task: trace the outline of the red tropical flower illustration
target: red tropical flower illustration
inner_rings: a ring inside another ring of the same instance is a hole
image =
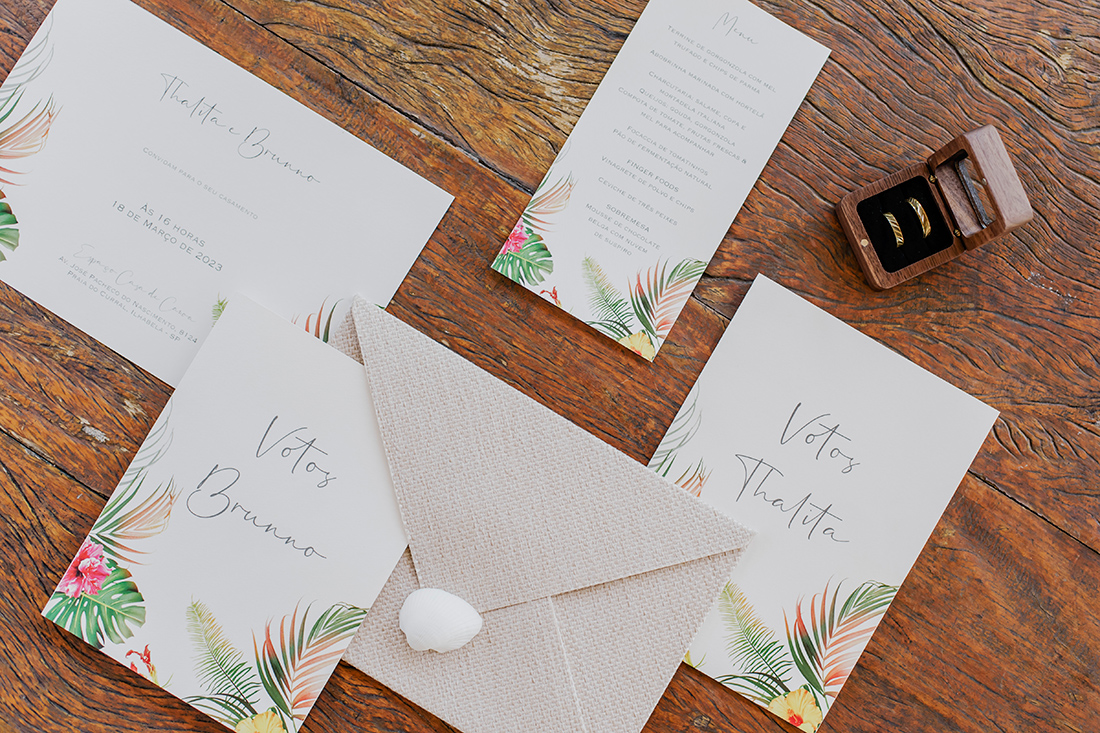
[[[71,598],[78,598],[81,594],[96,595],[100,591],[103,581],[111,572],[103,555],[103,547],[95,542],[86,539],[61,580],[58,590]]]
[[[540,295],[545,297],[559,307],[563,306],[558,296],[556,285],[549,291],[544,289],[540,291]]]
[[[156,669],[151,660],[151,653],[148,644],[141,653],[134,650],[128,650],[124,658],[128,660],[132,657],[136,657],[136,661],[131,661],[130,666],[131,670],[140,674],[149,679],[155,680],[156,676]],[[144,666],[144,670],[138,668],[139,661]]]
[[[519,252],[527,241],[527,235],[522,221],[517,223],[508,237],[498,256],[513,252]]]

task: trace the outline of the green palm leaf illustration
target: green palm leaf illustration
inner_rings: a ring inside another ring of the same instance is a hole
[[[526,241],[518,251],[501,252],[494,260],[492,268],[514,281],[527,286],[539,285],[553,270],[553,259],[542,238],[528,229]]]
[[[761,621],[743,593],[736,584],[728,582],[719,598],[719,611],[726,630],[727,653],[732,663],[742,671],[738,673],[720,676],[717,680],[765,705],[772,700],[791,691],[788,686],[792,663],[782,643],[775,638],[774,632]]]
[[[693,388],[684,404],[685,405],[676,416],[648,463],[648,468],[667,478],[674,465],[679,452],[687,446],[697,433],[701,426],[702,418],[702,413],[698,405],[698,391]]]
[[[332,323],[337,306],[342,301],[338,300],[329,308],[327,318],[325,316],[325,312],[327,305],[327,297],[316,313],[311,313],[307,315],[304,325],[304,330],[319,339],[324,343],[328,343],[330,335]],[[292,319],[293,324],[298,324],[299,320],[299,315]]]
[[[233,647],[210,610],[202,602],[194,601],[186,609],[186,625],[192,644],[196,650],[196,677],[208,695],[188,697],[184,700],[231,727],[244,719],[258,714],[257,708],[260,684],[255,671],[244,659],[242,653]]]
[[[815,695],[823,712],[828,708],[828,698],[835,698],[844,684],[875,628],[896,594],[898,587],[867,580],[856,588],[838,608],[840,585],[830,594],[828,586],[822,594],[813,597],[807,607],[809,613],[804,613],[801,599],[796,605],[793,622],[788,622],[784,613],[788,645],[796,666],[806,679],[809,688]]]
[[[616,340],[630,336],[633,319],[628,301],[611,283],[605,272],[593,258],[587,256],[582,262],[582,277],[589,291],[589,307],[596,320],[586,322],[608,336]]]
[[[299,608],[279,623],[277,639],[273,637],[273,622],[267,624],[262,644],[254,639],[256,663],[264,688],[275,704],[294,724],[295,728],[301,725],[320,694],[351,637],[355,634],[366,614],[366,610],[345,604],[337,604],[328,609],[310,626],[308,621],[309,607],[299,616]]]
[[[550,218],[565,210],[575,183],[571,175],[559,181],[553,185],[549,186],[549,175],[547,175],[540,184],[531,200],[521,215],[521,221],[528,227],[534,230],[548,230],[552,225]]]
[[[40,31],[36,34],[5,81],[0,96],[0,108],[6,107],[9,101],[20,93],[27,84],[35,80],[43,73],[53,57],[53,48],[49,38],[52,28],[53,20],[48,15]]]
[[[134,547],[134,543],[139,543],[163,532],[167,525],[179,490],[171,479],[165,484],[158,485],[136,505],[132,506],[142,493],[149,469],[166,454],[172,443],[172,432],[169,426],[172,404],[170,400],[151,430],[89,534],[90,538],[102,545],[105,553],[118,561],[138,564],[140,556],[149,552]]]
[[[2,201],[5,197],[4,193],[0,190],[0,262],[3,262],[6,258],[4,251],[14,252],[18,246],[19,242],[19,231],[17,227],[18,221],[14,215],[10,205],[6,202]]]
[[[144,600],[129,572],[107,560],[111,572],[104,580],[98,593],[93,595],[83,593],[75,599],[57,591],[53,595],[43,615],[47,618],[98,649],[103,647],[106,638],[115,643],[120,643],[134,635],[134,629],[143,625],[146,618]]]
[[[221,297],[220,293],[211,309],[212,322],[215,326],[217,322],[220,319],[228,305],[229,304],[228,299]]]
[[[630,295],[632,308],[636,317],[656,344],[661,343],[668,335],[676,319],[706,267],[706,263],[688,257],[668,271],[668,263],[651,268],[645,274],[639,273]]]

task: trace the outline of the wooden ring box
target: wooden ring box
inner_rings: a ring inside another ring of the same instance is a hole
[[[932,154],[929,158],[846,195],[836,206],[837,216],[869,283],[878,290],[893,287],[1018,228],[1032,219],[1033,212],[1020,180],[996,129],[988,125],[959,136]],[[926,235],[919,209],[924,211],[929,231]],[[902,238],[896,236],[892,223],[899,225]],[[885,214],[889,213],[895,218],[893,223]]]

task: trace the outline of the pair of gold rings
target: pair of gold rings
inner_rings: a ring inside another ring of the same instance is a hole
[[[918,218],[921,225],[922,233],[922,238],[926,238],[930,235],[931,229],[930,221],[921,203],[915,197],[908,197],[907,202],[913,210]],[[895,237],[897,247],[904,246],[904,235],[895,215],[891,212],[885,212],[884,216],[888,222]]]

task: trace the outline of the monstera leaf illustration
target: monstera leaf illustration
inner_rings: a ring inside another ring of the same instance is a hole
[[[552,257],[541,236],[521,222],[515,228],[493,263],[492,268],[509,278],[521,284],[531,286],[541,284],[553,270],[553,262]]]
[[[8,252],[14,252],[19,243],[19,231],[17,227],[18,222],[12,211],[11,206],[6,202],[1,200],[6,196],[0,191],[0,262],[4,261],[6,257],[4,252],[5,248]]]
[[[552,255],[546,243],[543,235],[552,229],[554,217],[562,212],[568,205],[570,196],[575,183],[570,175],[552,184],[548,175],[541,183],[492,264],[492,268],[509,278],[526,286],[534,286],[541,283],[553,272],[554,266]]]
[[[117,644],[134,635],[134,629],[144,624],[146,615],[143,598],[129,572],[108,560],[107,567],[111,570],[96,593],[84,592],[74,598],[62,593],[55,593],[45,613],[46,617],[96,648],[102,648],[106,639]]]

